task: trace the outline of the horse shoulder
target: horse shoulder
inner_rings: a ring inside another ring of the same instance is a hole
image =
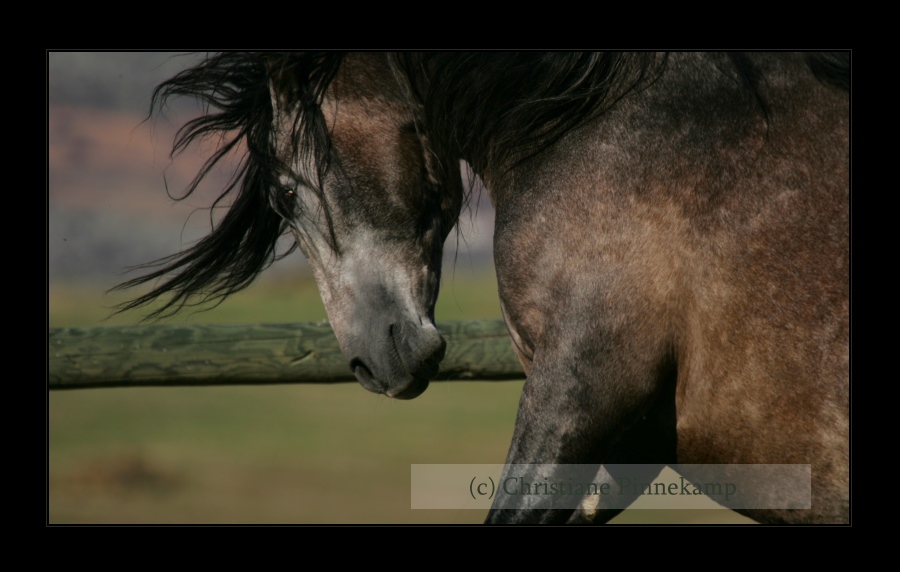
[[[491,190],[497,211],[495,252],[502,305],[517,348],[530,373],[521,408],[545,426],[566,426],[570,434],[602,435],[601,454],[652,408],[674,369],[679,463],[812,463],[815,512],[800,514],[801,519],[842,520],[847,503],[849,328],[849,159],[845,96],[810,81],[806,96],[785,98],[794,87],[774,82],[767,90],[769,116],[737,121],[745,100],[709,113],[696,124],[668,99],[664,83],[569,136],[539,157],[521,165]],[[517,430],[518,457],[534,454],[523,443],[535,439]],[[552,394],[557,416],[538,413]],[[785,514],[753,513],[756,518],[790,519]],[[565,421],[555,418],[579,409]]]

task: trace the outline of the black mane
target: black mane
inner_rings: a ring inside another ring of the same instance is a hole
[[[224,140],[185,190],[183,198],[191,195],[206,176],[227,154],[244,147],[246,151],[235,176],[212,207],[235,195],[227,213],[207,237],[185,251],[137,268],[155,270],[113,288],[126,289],[164,278],[164,282],[138,298],[119,307],[123,311],[147,304],[168,293],[173,296],[148,317],[172,315],[199,296],[199,303],[218,302],[244,288],[280,256],[276,253],[277,240],[286,232],[295,204],[278,190],[277,174],[286,167],[277,159],[273,143],[273,113],[269,88],[270,82],[283,97],[298,104],[293,133],[294,153],[306,153],[318,167],[320,181],[331,160],[330,136],[318,104],[340,67],[344,54],[328,52],[311,53],[233,52],[214,55],[158,86],[152,97],[151,114],[161,110],[170,96],[193,96],[206,106],[206,114],[185,124],[176,135],[172,152],[175,156],[197,140],[220,134]],[[423,127],[436,153],[455,168],[459,156],[469,161],[476,173],[504,173],[526,158],[536,155],[634,90],[649,85],[664,72],[669,55],[644,52],[555,53],[530,52],[401,53],[391,58],[396,72],[407,78],[413,103],[425,111]],[[848,53],[806,53],[806,63],[821,82],[849,91],[850,58]],[[765,103],[758,94],[759,75],[749,55],[735,53],[727,55],[736,73],[765,113]]]
[[[206,113],[182,126],[176,134],[171,155],[175,157],[195,142],[217,135],[222,135],[222,142],[215,153],[209,158],[178,200],[190,196],[215,166],[230,153],[244,147],[244,155],[233,178],[213,204],[214,209],[231,194],[234,198],[226,214],[209,235],[187,250],[138,267],[156,270],[116,286],[113,291],[131,288],[165,277],[169,278],[146,294],[116,308],[120,312],[145,305],[166,294],[173,294],[160,308],[149,314],[148,319],[174,315],[185,306],[221,302],[228,296],[248,286],[267,267],[296,248],[280,255],[276,251],[278,239],[289,230],[284,215],[293,213],[296,204],[278,191],[277,174],[286,167],[277,159],[273,143],[273,114],[268,80],[280,82],[302,109],[295,118],[294,151],[313,154],[321,174],[329,163],[330,141],[318,104],[340,64],[340,54],[263,53],[229,52],[211,56],[195,67],[185,70],[156,88],[152,96],[150,116],[161,111],[170,97],[177,96],[193,97],[203,103]],[[284,78],[291,78],[289,86]]]
[[[489,169],[502,173],[519,162],[547,148],[568,132],[609,107],[626,94],[658,76],[665,67],[666,54],[606,52],[592,53],[496,52],[480,53],[447,53],[404,54],[399,57],[402,67],[410,78],[414,93],[424,107],[428,132],[440,134],[435,144],[455,149],[481,174]]]

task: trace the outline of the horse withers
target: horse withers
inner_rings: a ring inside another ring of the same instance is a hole
[[[484,182],[496,211],[494,246],[501,307],[516,351],[527,373],[507,465],[530,465],[526,478],[548,481],[563,477],[565,466],[586,465],[601,482],[617,483],[616,463],[638,463],[651,480],[665,464],[811,465],[811,509],[745,508],[740,511],[762,522],[849,522],[849,53],[430,53],[227,53],[215,55],[158,87],[154,104],[172,95],[194,95],[209,104],[209,112],[181,129],[175,150],[214,132],[226,133],[225,143],[190,188],[234,146],[246,146],[240,178],[222,194],[234,193],[230,211],[206,239],[125,286],[168,278],[129,308],[172,293],[162,312],[176,310],[197,295],[223,297],[249,284],[274,257],[277,238],[291,232],[313,268],[334,330],[353,371],[365,388],[395,398],[417,397],[436,373],[446,345],[434,325],[442,246],[467,199],[458,164],[465,159]],[[606,522],[622,509],[603,502],[551,510],[501,490],[488,522]]]

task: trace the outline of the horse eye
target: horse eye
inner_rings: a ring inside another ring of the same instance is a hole
[[[285,197],[293,197],[296,193],[295,189],[293,186],[282,184],[277,184],[277,190],[280,196]]]

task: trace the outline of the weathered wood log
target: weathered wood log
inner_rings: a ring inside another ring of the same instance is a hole
[[[150,325],[126,327],[70,328],[49,330],[49,389],[70,389],[102,387],[177,386],[300,383],[327,383],[355,381],[331,328],[327,323],[296,323],[290,324],[234,325],[194,325],[190,326]],[[490,380],[522,379],[524,374],[511,346],[504,323],[499,320],[450,322],[437,324],[449,344],[437,381],[469,379]]]

